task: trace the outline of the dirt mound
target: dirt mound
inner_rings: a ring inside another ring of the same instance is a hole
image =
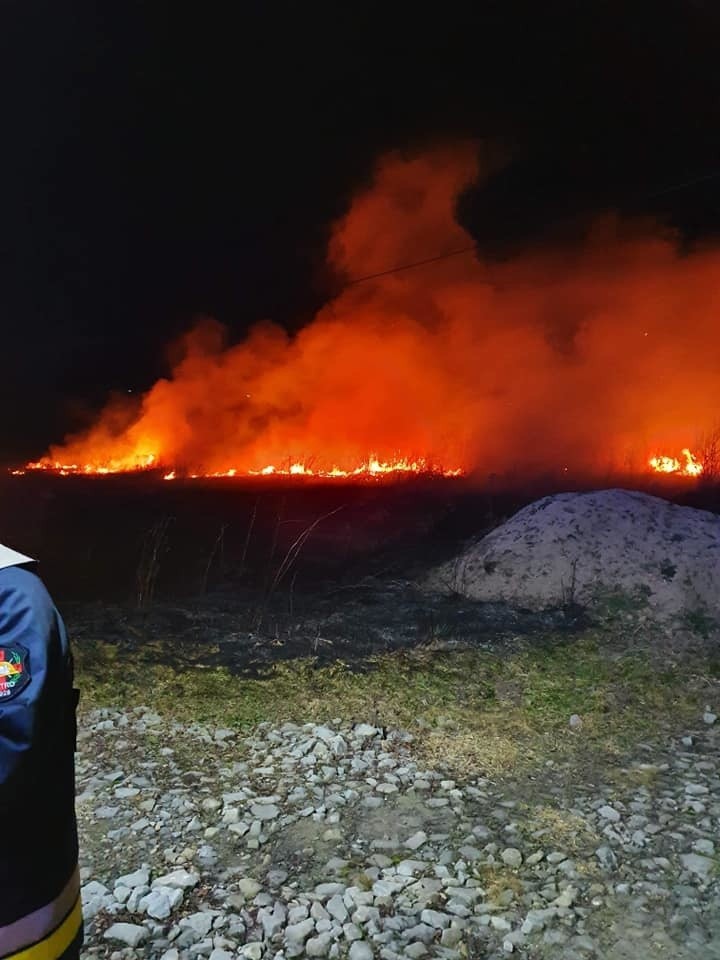
[[[720,619],[720,518],[708,512],[681,506],[642,493],[615,489],[583,493],[559,494],[543,498],[521,510],[506,523],[466,549],[458,558],[435,569],[424,582],[425,589],[486,601],[502,601],[532,609],[541,609],[571,603],[598,608],[641,608],[658,620],[677,620],[704,630]]]

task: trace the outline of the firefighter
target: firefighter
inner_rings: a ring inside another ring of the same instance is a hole
[[[0,845],[0,960],[78,960],[82,939],[82,924],[75,811],[75,714],[78,693],[73,688],[73,666],[64,625],[30,559],[0,544],[0,821],[3,830]]]

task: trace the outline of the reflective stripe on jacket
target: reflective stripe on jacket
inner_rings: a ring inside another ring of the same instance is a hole
[[[0,929],[0,941],[3,951],[2,960],[60,960],[72,949],[80,945],[82,926],[79,873],[76,869],[60,895],[48,904]]]

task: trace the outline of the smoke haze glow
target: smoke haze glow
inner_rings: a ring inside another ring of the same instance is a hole
[[[46,460],[106,471],[154,466],[191,473],[255,472],[297,464],[316,470],[352,472],[365,463],[417,462],[480,474],[567,469],[600,475],[611,469],[645,470],[650,456],[675,456],[714,428],[720,383],[717,324],[720,308],[720,251],[711,248],[683,255],[671,235],[651,223],[624,222],[611,217],[594,225],[581,249],[534,251],[505,262],[481,262],[473,252],[347,287],[295,337],[269,322],[257,325],[242,342],[228,346],[224,329],[213,320],[203,320],[175,346],[173,373],[155,383],[132,413],[112,403],[89,431],[49,450]],[[333,227],[327,259],[340,278],[348,280],[468,246],[474,241],[453,219],[458,193],[477,175],[477,148],[471,143],[457,143],[407,157],[391,154],[379,159],[372,184],[353,199],[346,216]]]

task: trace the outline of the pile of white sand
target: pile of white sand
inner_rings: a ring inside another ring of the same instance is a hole
[[[708,512],[676,505],[642,493],[616,489],[584,493],[560,494],[546,497],[524,508],[504,524],[465,550],[458,558],[435,569],[425,581],[424,588],[485,601],[505,601],[519,607],[537,610],[573,602],[592,607],[623,597],[637,598],[656,619],[684,619],[695,614],[720,620],[720,518]]]

